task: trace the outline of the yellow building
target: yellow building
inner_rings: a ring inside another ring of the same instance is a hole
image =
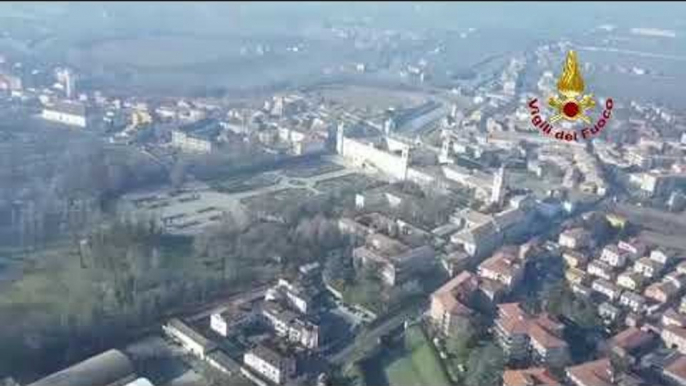
[[[607,213],[606,218],[610,223],[613,227],[622,229],[626,227],[628,221],[625,217],[618,214],[611,213],[613,214],[608,214]]]

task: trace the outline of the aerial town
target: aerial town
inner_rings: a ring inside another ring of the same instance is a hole
[[[30,346],[15,372],[0,373],[0,385],[56,386],[383,385],[623,386],[686,385],[686,179],[686,113],[666,105],[615,95],[611,121],[594,140],[560,141],[533,128],[529,100],[554,95],[566,54],[578,46],[561,38],[506,57],[494,71],[450,87],[440,87],[430,56],[383,69],[411,88],[359,83],[326,83],[240,97],[160,96],[95,88],[84,71],[59,63],[24,63],[7,54],[0,57],[0,111],[28,129],[22,132],[0,128],[1,181],[18,187],[0,195],[0,237],[11,240],[13,255],[0,248],[0,265],[6,301],[0,302],[0,314],[21,312],[21,301],[51,312],[51,319],[39,313],[22,320],[40,327],[43,316],[56,329],[8,327],[6,348]],[[352,25],[330,26],[331,35],[357,43],[384,44],[378,32]],[[650,77],[650,69],[603,66],[582,62],[586,51],[579,51],[583,75],[612,72]],[[378,63],[352,62],[324,71],[364,75],[382,71]],[[44,177],[62,168],[74,171],[40,186],[18,175],[42,169]],[[32,373],[26,366],[39,351],[60,357]],[[80,337],[67,347],[58,345],[60,334]],[[598,94],[596,116],[609,96]],[[279,48],[258,46],[245,49],[266,52]]]

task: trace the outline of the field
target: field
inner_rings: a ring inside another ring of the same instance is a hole
[[[268,36],[261,40],[256,39],[250,40],[233,36],[217,37],[211,36],[175,35],[166,35],[126,37],[104,39],[69,47],[66,61],[75,67],[86,68],[106,68],[112,70],[99,72],[90,82],[92,87],[145,89],[151,92],[202,91],[223,89],[236,91],[261,87],[281,87],[292,83],[309,82],[318,77],[322,68],[332,64],[335,59],[329,56],[318,54],[322,44],[317,41],[308,41],[308,50],[295,53],[286,50],[293,42],[278,36]],[[259,54],[254,51],[260,44],[272,46],[271,51]]]
[[[238,49],[230,50],[219,41],[213,41],[209,39],[199,39],[188,37],[154,36],[150,37],[110,40],[91,47],[89,53],[96,61],[105,63],[130,65],[138,67],[171,67],[184,66],[216,60],[228,54],[237,55]],[[125,55],[126,52],[135,53],[135,55]],[[179,55],[179,52],[184,52],[184,55]]]
[[[314,188],[322,192],[326,192],[339,191],[343,189],[357,192],[376,187],[382,185],[383,183],[363,174],[355,173],[342,177],[319,181]]]
[[[279,176],[269,173],[264,173],[254,176],[240,176],[222,180],[213,184],[216,190],[223,193],[238,193],[271,186],[278,184],[280,180]]]
[[[406,331],[402,341],[398,346],[390,349],[390,353],[383,352],[372,359],[372,363],[368,363],[364,366],[367,380],[367,384],[401,386],[450,385],[447,375],[442,367],[437,353],[420,327],[415,325]]]
[[[408,107],[421,105],[425,101],[426,96],[419,93],[413,92],[358,86],[326,86],[328,87],[317,88],[315,92],[322,95],[326,100],[348,106],[352,106],[361,109],[367,108],[380,109],[385,109],[392,106],[399,106]]]
[[[320,175],[337,171],[345,169],[344,167],[333,163],[325,162],[317,162],[313,164],[308,164],[298,165],[285,170],[282,172],[285,176],[295,178],[306,178]]]
[[[307,189],[296,188],[294,189],[286,189],[274,192],[259,195],[240,200],[244,204],[252,211],[263,211],[272,214],[281,212],[286,208],[295,203],[300,202],[312,196],[313,192]]]

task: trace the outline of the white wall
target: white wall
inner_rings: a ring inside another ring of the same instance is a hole
[[[87,123],[85,117],[77,115],[66,114],[52,110],[46,110],[48,109],[42,111],[42,117],[47,120],[61,123],[69,125],[74,126],[85,128]]]
[[[378,169],[396,179],[405,180],[407,171],[407,162],[400,156],[375,148],[371,145],[366,144],[349,138],[343,138],[343,156],[352,161],[354,165],[359,167],[366,162],[373,164]]]

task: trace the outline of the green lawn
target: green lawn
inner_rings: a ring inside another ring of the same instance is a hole
[[[432,345],[419,326],[413,326],[408,329],[405,334],[405,354],[385,367],[385,371],[390,385],[395,386],[438,386],[451,385],[444,370],[441,366],[439,357]]]

